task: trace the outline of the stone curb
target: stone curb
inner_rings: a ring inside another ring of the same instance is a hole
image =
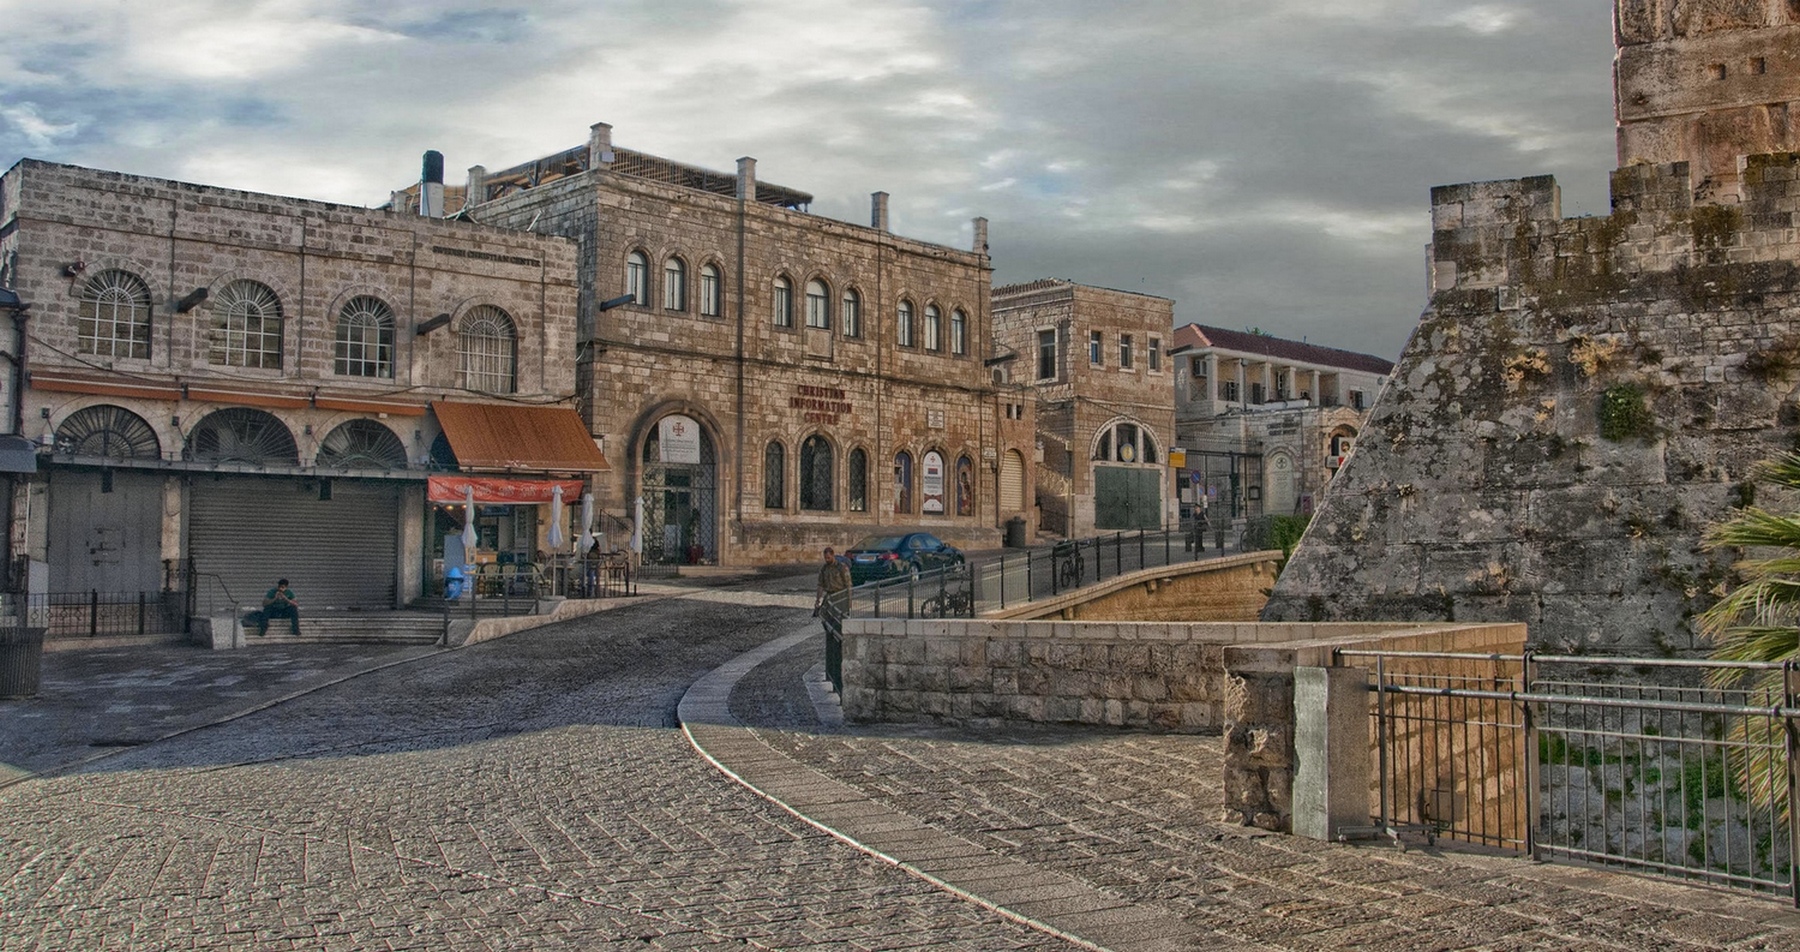
[[[678,704],[678,720],[695,750],[722,773],[810,825],[860,851],[950,893],[1035,930],[1095,952],[1170,952],[1177,949],[1248,949],[1241,942],[1197,928],[1173,914],[1153,908],[1140,907],[1071,876],[1014,860],[879,804],[859,790],[829,778],[774,749],[729,712],[731,689],[756,667],[820,634],[810,623],[805,628],[773,640],[726,663],[695,682]]]

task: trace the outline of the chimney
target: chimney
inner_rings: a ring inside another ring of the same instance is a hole
[[[487,172],[484,165],[473,165],[468,170],[468,178],[464,203],[466,207],[477,205],[487,200],[486,185]]]
[[[751,202],[756,201],[756,178],[755,174],[756,160],[752,157],[740,157],[737,161],[737,196],[740,200]]]
[[[611,137],[612,126],[604,121],[591,125],[588,147],[588,169],[596,169],[614,162]]]
[[[884,191],[876,191],[871,194],[871,227],[884,232],[889,231],[889,217],[888,206],[889,194]]]
[[[988,238],[988,220],[984,217],[977,217],[972,220],[974,233],[972,250],[986,257],[989,253]]]
[[[420,194],[419,214],[425,217],[442,218],[444,212],[443,155],[435,150],[430,150],[424,153]]]

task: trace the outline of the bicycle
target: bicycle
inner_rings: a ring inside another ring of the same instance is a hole
[[[1053,558],[1060,563],[1057,575],[1059,587],[1063,589],[1079,587],[1085,572],[1085,566],[1079,543],[1073,542],[1057,543],[1053,551]]]

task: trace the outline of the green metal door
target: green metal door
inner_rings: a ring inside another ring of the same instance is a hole
[[[1161,494],[1163,470],[1159,467],[1095,466],[1095,529],[1107,530],[1155,529],[1162,523],[1162,501]]]

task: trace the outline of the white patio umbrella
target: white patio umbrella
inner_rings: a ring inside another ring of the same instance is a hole
[[[465,559],[472,561],[477,540],[475,524],[475,507],[473,485],[465,486],[465,523],[462,535],[465,552]]]
[[[563,487],[558,484],[553,486],[551,508],[550,523],[546,537],[547,548],[553,551],[559,549],[565,538],[562,525],[564,518]]]
[[[642,532],[644,513],[644,497],[638,496],[635,503],[635,516],[629,546],[631,551],[641,555],[643,548],[643,537]]]
[[[582,495],[580,514],[580,521],[582,528],[577,545],[577,553],[585,555],[592,546],[595,540],[592,528],[594,499],[592,492],[587,492]]]

